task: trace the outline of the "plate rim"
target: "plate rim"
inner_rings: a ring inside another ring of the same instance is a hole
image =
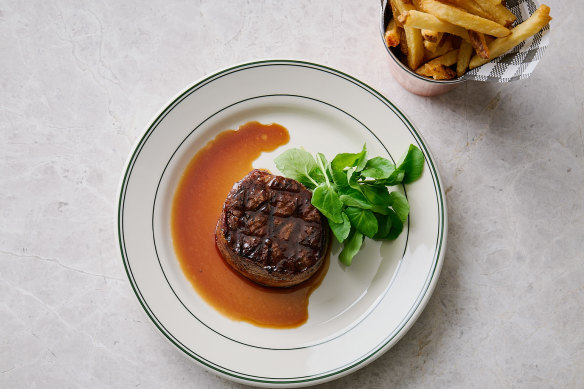
[[[433,293],[442,268],[447,240],[448,225],[447,204],[439,172],[435,164],[434,159],[423,138],[407,116],[386,97],[365,83],[346,73],[324,65],[301,60],[279,59],[266,59],[237,64],[218,70],[191,83],[172,98],[155,114],[133,146],[124,165],[117,192],[118,198],[116,229],[116,235],[125,271],[133,291],[147,315],[164,337],[185,354],[203,367],[228,379],[253,385],[299,386],[326,382],[341,377],[370,363],[390,348],[406,334],[424,309]],[[337,75],[368,92],[389,108],[402,122],[429,158],[427,162],[433,172],[432,176],[436,190],[439,216],[436,259],[432,266],[430,280],[420,300],[412,306],[409,317],[404,317],[395,334],[388,339],[384,339],[379,346],[358,358],[348,366],[342,366],[335,370],[310,376],[285,378],[260,377],[238,372],[222,367],[187,349],[162,326],[141,295],[131,273],[123,239],[123,207],[127,184],[131,174],[133,163],[139,154],[139,150],[166,115],[176,105],[188,94],[211,82],[221,75],[256,67],[274,65],[300,66]]]

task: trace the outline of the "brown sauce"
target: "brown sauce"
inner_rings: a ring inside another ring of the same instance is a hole
[[[183,271],[197,292],[216,309],[232,319],[249,322],[260,326],[284,328],[296,327],[307,321],[309,296],[320,284],[328,268],[328,254],[324,265],[310,279],[293,288],[271,288],[258,285],[241,276],[224,261],[215,244],[215,228],[225,200],[232,186],[253,169],[252,163],[263,152],[272,151],[289,141],[288,130],[277,124],[264,125],[257,122],[250,122],[241,126],[237,131],[227,130],[220,133],[195,155],[184,172],[175,194],[172,207],[171,226],[174,248]]]

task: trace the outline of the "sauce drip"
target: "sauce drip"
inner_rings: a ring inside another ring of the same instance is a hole
[[[283,126],[276,124],[264,125],[258,122],[250,122],[243,125],[237,130],[227,130],[220,133],[196,154],[189,163],[180,181],[173,200],[171,226],[174,248],[183,271],[197,292],[216,309],[231,318],[266,327],[289,328],[303,324],[308,319],[308,298],[322,281],[328,267],[328,254],[322,267],[308,280],[292,288],[271,288],[258,285],[240,275],[227,264],[217,249],[215,242],[215,228],[225,200],[234,183],[240,180],[253,169],[252,163],[263,152],[272,151],[289,141],[289,133]]]

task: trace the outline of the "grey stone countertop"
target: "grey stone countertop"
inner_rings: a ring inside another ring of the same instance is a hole
[[[115,235],[118,183],[131,148],[153,117],[174,95],[200,77],[234,64],[268,58],[307,60],[335,68],[358,78],[388,97],[412,119],[432,150],[443,180],[448,204],[449,235],[443,268],[435,292],[419,319],[395,347],[359,371],[321,386],[355,388],[582,387],[584,380],[584,38],[582,31],[583,8],[566,1],[548,0],[553,15],[551,45],[530,79],[504,84],[468,82],[440,97],[422,98],[403,90],[391,77],[379,31],[379,1],[134,1],[4,1],[0,1],[0,382],[1,388],[128,388],[245,387],[205,371],[166,341],[144,313],[127,279]]]

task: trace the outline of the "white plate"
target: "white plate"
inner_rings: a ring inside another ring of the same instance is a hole
[[[442,264],[446,239],[446,207],[438,172],[427,147],[409,120],[387,99],[363,83],[339,71],[315,64],[295,61],[260,61],[223,70],[192,85],[172,101],[149,126],[131,154],[121,183],[118,214],[118,235],[122,255],[129,279],[141,304],[158,329],[178,348],[204,367],[227,378],[253,385],[278,386],[300,386],[324,382],[347,374],[371,362],[395,344],[411,326],[426,304],[436,283]],[[329,270],[321,285],[310,297],[308,322],[296,329],[269,329],[234,321],[219,314],[198,295],[183,274],[173,250],[170,228],[170,212],[173,195],[184,168],[199,149],[223,130],[234,129],[251,120],[280,123],[290,131],[290,142],[272,153],[264,153],[253,165],[277,172],[272,159],[288,148],[302,146],[312,153],[321,151],[329,158],[340,152],[358,152],[366,142],[370,157],[377,155],[398,159],[412,142],[421,149],[427,159],[422,179],[401,189],[407,194],[411,208],[410,219],[397,241],[381,243],[368,240],[350,268],[344,268],[337,260],[339,245],[333,246]]]

